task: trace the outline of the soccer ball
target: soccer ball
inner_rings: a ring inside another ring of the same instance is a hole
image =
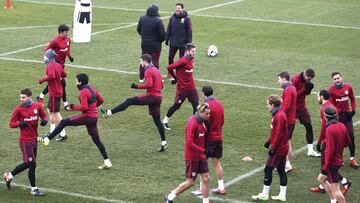
[[[216,46],[214,45],[210,45],[208,49],[208,53],[207,53],[209,57],[214,57],[218,54],[218,50]]]

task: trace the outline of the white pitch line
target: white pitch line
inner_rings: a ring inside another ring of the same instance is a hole
[[[192,13],[194,13],[210,9],[215,8],[216,8],[232,4],[238,3],[243,1],[245,0],[238,0],[230,2],[229,2],[215,5],[202,8],[187,12],[191,14]]]
[[[35,25],[31,26],[27,26],[11,27],[6,27],[0,28],[0,31],[9,30],[27,29],[40,28],[56,27],[60,25]],[[94,23],[91,25],[96,26],[110,26],[115,25],[128,24],[132,24],[130,23]]]
[[[49,192],[54,193],[61,194],[69,196],[77,197],[85,199],[103,201],[108,202],[123,203],[127,203],[124,201],[120,200],[110,199],[105,197],[91,196],[78,193],[68,192],[63,191],[54,189],[46,188],[42,188],[41,186],[41,190],[45,192]],[[19,187],[25,189],[30,189],[31,187],[26,185],[14,183],[11,183],[12,186]],[[6,182],[2,181],[0,181],[0,184],[6,184]]]
[[[49,44],[47,43],[43,44],[42,44],[26,48],[17,50],[15,51],[3,53],[0,54],[0,57],[3,56],[9,55],[22,52],[30,50],[37,48],[46,46],[47,45]]]

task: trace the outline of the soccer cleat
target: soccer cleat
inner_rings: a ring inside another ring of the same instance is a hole
[[[69,137],[67,135],[63,136],[59,135],[56,139],[56,141],[63,141],[67,139]]]
[[[343,184],[343,189],[342,187],[341,191],[343,194],[344,196],[346,194],[350,187],[352,183],[350,180],[347,180],[347,183]]]
[[[310,191],[316,193],[325,193],[325,189],[319,187],[319,186],[315,186],[317,187],[310,188]]]
[[[269,195],[265,195],[261,193],[257,194],[259,195],[253,195],[252,198],[254,200],[267,201],[269,199]]]
[[[191,195],[192,194],[196,196],[202,195],[202,193],[200,189],[196,189],[198,190],[191,191]]]
[[[143,79],[139,79],[139,83],[144,83],[145,80]]]
[[[107,114],[107,112],[108,110],[101,105],[98,107],[100,111],[103,115],[104,118],[107,118],[111,116]]]
[[[216,194],[223,195],[227,194],[226,193],[226,190],[224,189],[225,190],[221,190],[218,188],[214,189],[211,191]]]
[[[321,154],[316,152],[312,150],[313,151],[308,151],[307,156],[318,157],[322,156],[321,155]]]
[[[48,145],[50,141],[48,137],[47,136],[41,137],[39,136],[37,139],[38,142],[46,146]]]
[[[161,145],[161,146],[158,150],[158,152],[164,152],[168,147],[168,146],[166,143],[165,145]]]
[[[163,126],[165,129],[170,131],[172,129],[170,128],[168,123],[163,123]]]
[[[44,196],[44,193],[42,192],[37,188],[37,189],[31,191],[31,195],[36,196]]]
[[[271,196],[271,199],[283,202],[286,202],[286,196],[276,195],[278,196]]]
[[[164,196],[165,203],[173,203],[173,200],[169,200],[167,195]]]
[[[359,166],[355,159],[352,160],[351,161],[350,159],[349,164],[352,168],[357,169],[359,168]]]
[[[110,169],[112,167],[112,163],[110,162],[106,162],[105,164],[105,162],[100,166],[97,168],[102,170],[105,169]]]
[[[6,183],[6,185],[9,191],[10,189],[11,191],[11,183],[12,179],[9,178],[9,173],[5,173],[3,177]]]

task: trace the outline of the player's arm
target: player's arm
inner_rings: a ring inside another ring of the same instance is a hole
[[[334,149],[335,144],[333,138],[335,135],[329,131],[329,128],[327,128],[326,133],[326,146],[325,157],[324,164],[322,170],[326,171],[328,168],[332,160],[333,154],[334,156],[335,148]]]
[[[141,29],[142,25],[141,24],[141,19],[140,17],[137,27],[137,31],[140,36],[141,34]]]
[[[274,153],[279,148],[281,141],[286,134],[287,128],[285,124],[286,124],[286,121],[280,117],[279,116],[280,120],[279,118],[277,125],[275,127],[275,138],[273,142],[272,144],[271,142],[271,149]]]
[[[74,61],[74,59],[71,54],[71,48],[70,43],[71,45],[71,39],[69,39],[69,45],[67,53],[67,56],[72,64]]]
[[[172,28],[172,18],[170,18],[169,22],[167,27],[165,40],[165,44],[168,45],[168,42],[170,39]]]
[[[163,42],[165,39],[165,34],[166,36],[164,25],[162,20],[160,18],[160,21],[158,25],[158,36],[160,41]]]
[[[352,88],[352,87],[349,88],[350,92],[349,90],[349,95],[351,102],[352,111],[355,112],[356,112],[356,100],[354,92]]]
[[[188,19],[186,22],[185,28],[187,33],[187,43],[191,43],[192,41],[192,23],[190,17],[186,18]]]
[[[196,145],[194,142],[194,135],[195,137],[197,127],[195,123],[190,123],[190,124],[186,129],[186,145],[189,146],[189,147],[191,151],[195,151],[199,153],[205,153],[205,149],[200,146]]]
[[[12,113],[11,118],[9,124],[10,128],[16,128],[20,126],[19,115],[20,115],[18,110],[16,108]]]
[[[67,76],[67,72],[63,69],[62,68],[61,77],[62,78],[68,77]]]
[[[144,84],[140,84],[136,86],[137,88],[135,89],[149,89],[153,87],[153,78],[150,72],[151,71],[146,71],[144,76],[145,78],[145,82]]]
[[[284,96],[285,97],[281,105],[282,107],[282,109],[286,115],[289,115],[290,110],[291,106],[290,99],[291,101],[291,98],[288,91],[286,90],[285,89]]]
[[[56,50],[54,49],[58,47],[57,46],[55,40],[52,40],[45,49],[44,51],[46,52],[47,50],[51,49]]]
[[[55,70],[51,68],[46,68],[46,76],[39,79],[39,84],[42,84],[44,82],[50,81],[55,79]]]
[[[98,91],[95,91],[96,98],[97,102],[97,106],[96,104],[97,107],[104,103],[104,99],[100,94]]]
[[[321,144],[321,141],[325,139],[326,123],[326,122],[322,117],[321,122],[321,127],[319,136],[317,142],[317,144]]]
[[[171,64],[167,67],[168,71],[173,78],[176,79],[176,75],[174,71],[177,68],[185,65],[184,58],[181,58],[181,59],[172,64]]]
[[[80,97],[79,95],[80,101],[80,106],[74,105],[72,108],[71,106],[72,110],[83,111],[87,111],[89,109],[88,106],[88,99],[90,98],[91,94],[89,90],[87,91],[82,90],[80,93]]]

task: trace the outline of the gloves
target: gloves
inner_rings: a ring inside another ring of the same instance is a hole
[[[42,84],[43,82],[40,78],[38,81],[39,84]]]
[[[268,154],[272,156],[273,154],[274,156],[274,151],[272,149],[268,151]]]
[[[205,149],[205,154],[207,158],[214,156],[213,155],[213,151],[209,149]]]
[[[172,80],[171,79],[171,84],[174,85],[178,82],[177,81],[176,79]]]
[[[264,145],[265,148],[269,148],[270,144],[270,141],[267,141]]]
[[[74,61],[74,58],[71,56],[68,57],[71,63],[75,62]]]
[[[28,126],[27,122],[23,121],[21,121],[19,125],[20,128],[26,128]]]
[[[304,86],[306,90],[310,91],[314,88],[314,84],[310,82],[305,83],[305,86]]]
[[[316,146],[317,149],[320,153],[321,151],[321,144],[319,142]]]
[[[344,121],[348,122],[351,121],[353,116],[355,115],[355,111],[348,111],[350,112],[346,111],[341,111],[340,113],[345,117]]]
[[[40,125],[42,126],[46,126],[48,122],[47,120],[41,120]]]
[[[137,89],[137,85],[134,83],[132,83],[130,87],[134,89]]]
[[[165,41],[165,45],[168,46],[168,42],[170,41],[166,40]]]

